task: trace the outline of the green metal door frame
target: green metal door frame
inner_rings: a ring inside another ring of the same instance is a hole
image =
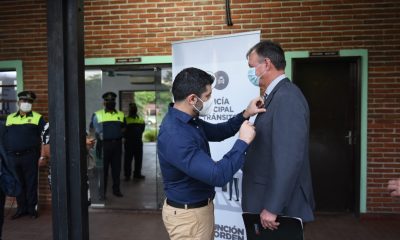
[[[154,64],[163,64],[172,63],[172,56],[141,56],[137,57],[116,58],[114,57],[102,58],[86,58],[85,61],[85,66],[106,65],[133,65]],[[133,61],[129,62],[130,61],[124,62],[117,62],[122,59],[130,59]]]
[[[21,91],[23,91],[24,87],[23,82],[23,67],[22,60],[11,60],[7,61],[0,61],[0,71],[16,71],[17,85],[17,93]]]
[[[360,213],[366,213],[367,184],[367,129],[368,95],[368,51],[365,49],[356,49],[352,50],[339,50],[339,57],[360,57],[361,61],[361,67],[360,71],[361,75],[361,105],[360,128],[360,194],[359,199],[360,203]],[[290,52],[286,52],[285,56],[287,64],[286,67],[285,72],[289,79],[292,79],[292,59],[297,58],[306,58],[310,57],[310,53],[307,51],[294,51]]]

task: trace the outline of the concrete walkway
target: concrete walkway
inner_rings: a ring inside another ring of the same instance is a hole
[[[161,215],[159,212],[141,213],[131,211],[91,210],[89,213],[89,231],[91,240],[127,240],[131,239],[140,240],[165,240],[169,239],[162,222]],[[30,219],[29,217],[25,217],[15,220],[10,220],[9,216],[14,212],[14,208],[7,218],[6,217],[3,229],[3,240],[52,240],[52,227],[51,212],[46,212],[41,214],[38,219]]]
[[[90,240],[154,240],[167,240],[168,236],[163,225],[160,212],[150,212],[146,213],[134,211],[104,210],[91,210],[89,216]],[[318,214],[315,222],[307,225],[306,230],[306,240],[400,240],[400,217],[395,220],[366,220],[360,221],[352,215],[346,214],[336,214],[324,215]],[[8,220],[14,211],[6,209],[6,217],[3,232],[3,239],[8,240],[24,240],[28,239],[41,240],[52,240],[52,224],[50,212],[42,213],[38,219],[34,220],[27,217],[15,220]]]

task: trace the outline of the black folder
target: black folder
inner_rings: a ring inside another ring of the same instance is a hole
[[[245,226],[247,237],[248,240],[264,240],[268,239],[269,240],[303,240],[303,224],[301,219],[293,217],[285,216],[278,216],[276,221],[280,223],[277,230],[264,229],[260,221],[260,215],[251,213],[244,213],[242,214]]]

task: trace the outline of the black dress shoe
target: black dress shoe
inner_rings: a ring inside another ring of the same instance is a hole
[[[137,179],[141,180],[145,179],[145,176],[140,174],[134,175],[134,178]]]
[[[35,209],[32,213],[30,213],[31,218],[33,219],[37,219],[38,217],[38,213]]]
[[[14,220],[22,217],[26,215],[27,214],[23,211],[17,210],[17,211],[11,218],[11,220]]]
[[[113,194],[118,197],[123,197],[123,194],[119,191],[114,191]]]

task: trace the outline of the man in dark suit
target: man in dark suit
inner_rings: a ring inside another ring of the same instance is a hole
[[[250,69],[248,75],[250,82],[259,87],[265,98],[264,105],[266,112],[258,115],[255,120],[256,132],[256,137],[249,147],[243,170],[243,186],[242,207],[244,212],[259,213],[263,228],[276,229],[279,224],[276,220],[277,215],[287,215],[300,218],[305,222],[313,221],[314,202],[308,153],[309,133],[309,109],[305,98],[300,90],[284,74],[286,63],[283,51],[279,44],[268,41],[261,41],[248,51],[247,56]]]

